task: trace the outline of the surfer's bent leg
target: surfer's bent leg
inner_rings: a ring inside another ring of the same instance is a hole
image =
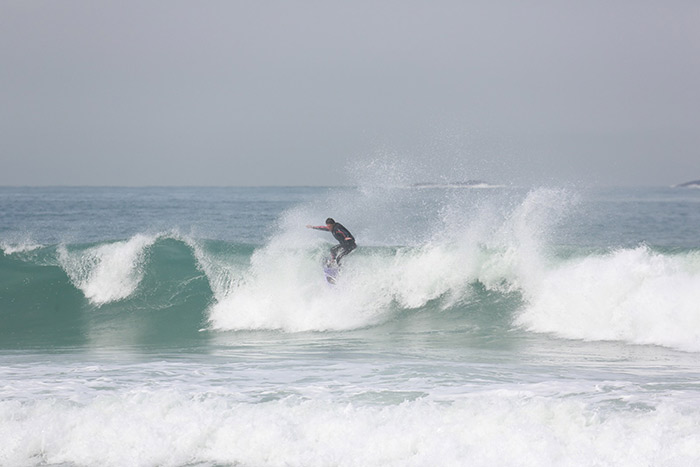
[[[339,265],[340,263],[341,258],[342,258],[348,254],[356,248],[356,244],[354,243],[348,243],[350,244],[338,245],[337,246],[333,248],[336,249],[340,250],[338,254],[333,256],[335,256],[336,263]]]
[[[343,245],[339,244],[331,248],[330,252],[331,254],[331,259],[335,261],[337,261],[338,253],[338,251],[342,249]],[[340,254],[342,257],[342,250]]]

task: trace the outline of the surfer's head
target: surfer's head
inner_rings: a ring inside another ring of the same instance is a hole
[[[333,225],[337,222],[334,221],[334,219],[329,217],[330,218],[327,218],[325,222],[327,226],[328,225]]]

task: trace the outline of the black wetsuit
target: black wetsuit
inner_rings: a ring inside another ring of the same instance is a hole
[[[326,226],[315,226],[313,229],[330,231],[334,237],[338,240],[340,244],[333,247],[330,249],[332,259],[339,265],[341,259],[352,251],[357,247],[355,240],[351,233],[340,223],[335,223],[331,229]]]

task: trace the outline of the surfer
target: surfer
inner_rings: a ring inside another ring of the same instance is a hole
[[[325,225],[319,226],[314,226],[308,225],[305,227],[318,230],[330,231],[339,243],[339,245],[332,247],[330,251],[331,255],[331,261],[335,261],[338,266],[340,265],[340,260],[345,256],[355,249],[357,245],[353,236],[342,224],[338,223],[332,218],[328,218]]]

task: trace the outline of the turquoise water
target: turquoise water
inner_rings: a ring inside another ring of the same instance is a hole
[[[363,465],[575,465],[694,465],[700,460],[700,240],[700,190],[661,188],[578,189],[544,188],[423,188],[362,186],[338,188],[0,188],[0,465]],[[307,224],[320,224],[331,215],[355,234],[360,247],[347,258],[337,286],[326,284],[320,264],[331,244],[330,235],[303,228]]]

